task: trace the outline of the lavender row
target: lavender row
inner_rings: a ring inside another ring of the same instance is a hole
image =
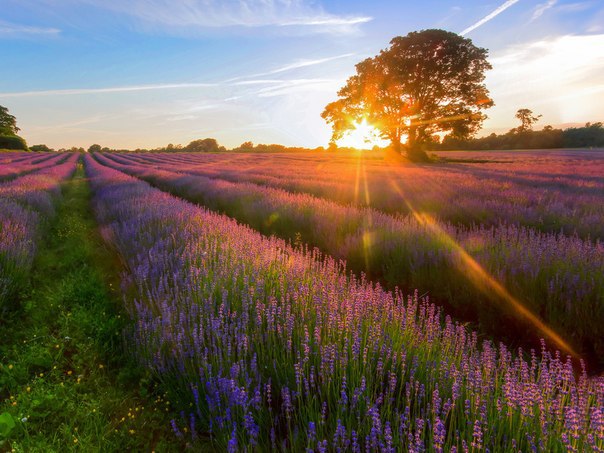
[[[517,307],[517,303],[540,317],[571,343],[578,352],[587,357],[594,368],[604,364],[604,244],[561,235],[539,233],[527,228],[511,226],[461,228],[425,217],[394,217],[372,209],[341,205],[306,194],[297,194],[247,183],[239,183],[148,168],[140,165],[120,165],[113,156],[100,156],[96,159],[147,181],[164,190],[232,216],[266,234],[275,234],[293,241],[305,241],[339,259],[345,259],[350,267],[384,283],[408,290],[419,288],[422,294],[428,292],[436,301],[446,304],[458,318],[479,321],[483,331],[500,338],[513,338],[529,344],[548,332],[534,328],[535,320]],[[505,286],[505,293],[498,292],[498,284]]]
[[[38,170],[47,167],[55,165],[66,158],[66,156],[55,153],[46,153],[42,155],[33,154],[28,152],[18,153],[26,156],[19,155],[8,158],[5,156],[0,167],[0,182],[8,180],[24,174]]]
[[[53,217],[55,213],[54,207],[60,195],[60,184],[73,174],[78,156],[74,154],[67,157],[63,156],[64,162],[53,166],[46,167],[26,175],[4,183],[0,183],[0,315],[15,306],[23,289],[26,287],[29,275],[45,223]]]
[[[126,264],[123,289],[133,322],[132,352],[180,399],[181,416],[172,423],[176,433],[194,440],[209,433],[216,447],[230,451],[299,450],[404,451],[530,450],[595,449],[604,448],[604,381],[574,375],[571,363],[545,351],[526,362],[501,345],[497,349],[489,343],[478,344],[477,337],[448,318],[443,322],[440,310],[426,301],[389,292],[346,274],[342,264],[315,251],[295,250],[279,239],[265,237],[249,228],[160,191],[139,180],[102,165],[86,155],[86,167],[94,193],[93,203],[104,237],[116,247]]]
[[[596,153],[569,157],[535,153],[534,155],[523,155],[515,160],[478,164],[454,164],[422,166],[397,166],[375,159],[358,158],[304,159],[293,156],[222,155],[154,155],[128,156],[128,158],[161,166],[166,169],[219,178],[237,182],[244,181],[305,193],[339,202],[370,206],[387,212],[409,214],[414,210],[424,212],[446,221],[467,225],[474,223],[489,225],[504,223],[530,226],[544,232],[564,232],[567,236],[576,233],[585,238],[604,239],[604,160]]]

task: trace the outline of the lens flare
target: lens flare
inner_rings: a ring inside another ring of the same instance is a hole
[[[532,325],[547,339],[556,345],[560,350],[576,359],[581,359],[580,355],[559,335],[515,297],[480,265],[459,243],[440,227],[433,217],[426,213],[418,212],[409,202],[396,182],[390,177],[390,184],[403,200],[414,217],[419,223],[428,228],[437,239],[445,246],[451,249],[455,254],[462,271],[477,289],[490,296],[494,294],[507,303],[509,307],[513,309],[515,314]]]

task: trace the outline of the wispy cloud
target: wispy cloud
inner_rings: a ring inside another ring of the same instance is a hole
[[[249,80],[254,78],[272,75],[276,75],[285,72],[310,67],[327,63],[334,61],[359,55],[354,53],[347,53],[345,54],[315,59],[301,59],[268,71],[244,76],[235,77],[227,80],[226,82],[238,81],[244,79],[246,84],[262,82],[260,81]]]
[[[287,95],[294,93],[324,90],[333,92],[341,82],[341,80],[320,78],[310,78],[306,79],[282,80],[277,83],[270,85],[250,94],[263,98]]]
[[[298,25],[307,26],[350,26],[370,22],[373,18],[369,16],[351,17],[328,17],[322,16],[314,18],[310,17],[302,18],[290,21],[284,21],[278,24],[281,26],[300,26]]]
[[[557,4],[557,0],[548,0],[547,2],[542,4],[538,4],[535,9],[531,18],[531,22],[535,21],[536,20],[542,16],[545,12]]]
[[[309,60],[300,60],[296,62],[282,66],[283,67],[278,68],[261,75],[265,75],[276,74],[296,69],[323,64],[329,62],[337,60],[346,58],[357,55],[354,53],[345,53],[347,54],[338,55],[324,58]]]
[[[121,93],[145,91],[174,89],[201,88],[215,87],[218,84],[208,83],[175,83],[173,84],[163,84],[141,85],[113,87],[64,89],[11,92],[0,93],[0,97],[9,98],[39,96],[68,95],[81,95],[92,94],[115,93]]]
[[[175,2],[168,0],[133,0],[129,1],[117,0],[84,0],[96,7],[131,16],[142,23],[152,26],[155,31],[158,26],[177,33],[198,31],[211,28],[236,27],[290,27],[301,28],[312,33],[347,33],[354,32],[357,26],[372,20],[372,17],[365,15],[336,15],[328,13],[316,2],[308,0],[192,0]]]
[[[10,37],[28,35],[58,35],[61,31],[60,29],[56,28],[41,27],[17,24],[9,23],[4,21],[0,21],[0,37]]]
[[[268,95],[276,90],[281,90],[286,87],[316,86],[327,82],[332,83],[333,79],[311,78],[308,79],[272,79],[244,80],[228,82],[210,83],[185,83],[142,85],[112,87],[45,90],[32,91],[10,92],[0,93],[0,98],[18,98],[40,96],[64,96],[119,93],[165,90],[200,88],[235,87],[239,87],[259,85],[267,85],[256,93],[259,95]],[[230,99],[239,98],[235,96]]]
[[[316,85],[332,79],[309,78],[305,79],[301,78],[293,79],[267,78],[257,78],[265,76],[277,75],[290,71],[319,65],[356,55],[352,53],[339,55],[315,59],[301,59],[266,72],[236,77],[213,83],[204,82],[151,84],[123,86],[90,88],[75,88],[10,92],[0,93],[0,97],[7,98],[18,98],[40,96],[66,96],[103,94],[126,93],[148,91],[179,90],[197,88],[231,88],[251,86],[267,86],[255,94],[268,96],[272,89],[281,91],[286,87],[310,85]],[[239,99],[242,95],[233,95],[229,100]]]
[[[521,0],[508,0],[501,5],[492,12],[472,25],[463,30],[460,34],[463,36],[480,27],[494,18]]]

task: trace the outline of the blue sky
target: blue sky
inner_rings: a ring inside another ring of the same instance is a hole
[[[197,138],[214,137],[229,148],[246,141],[306,146],[327,145],[331,131],[319,115],[325,105],[336,98],[336,92],[354,72],[354,64],[386,47],[391,37],[426,28],[442,28],[464,34],[477,45],[488,49],[493,68],[485,81],[495,102],[481,135],[515,128],[514,111],[525,106],[542,115],[541,124],[559,125],[604,120],[604,4],[601,0],[575,1],[549,0],[451,1],[259,0],[0,0],[0,102],[14,114],[29,144],[44,143],[54,147],[87,146],[95,142],[108,147],[155,147],[169,143],[186,143]]]

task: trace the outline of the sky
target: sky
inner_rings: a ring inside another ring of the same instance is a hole
[[[320,116],[325,105],[337,98],[337,91],[355,71],[355,64],[387,47],[391,38],[427,28],[441,28],[470,37],[475,45],[488,49],[492,67],[485,82],[495,103],[479,135],[504,132],[518,125],[514,113],[523,107],[542,115],[539,125],[561,126],[604,120],[604,1],[521,0],[467,1],[249,0],[0,0],[0,103],[16,116],[22,135],[30,145],[43,143],[55,148],[88,147],[92,142],[113,148],[151,148],[211,137],[230,148],[247,141],[311,147],[327,145],[332,131]]]

